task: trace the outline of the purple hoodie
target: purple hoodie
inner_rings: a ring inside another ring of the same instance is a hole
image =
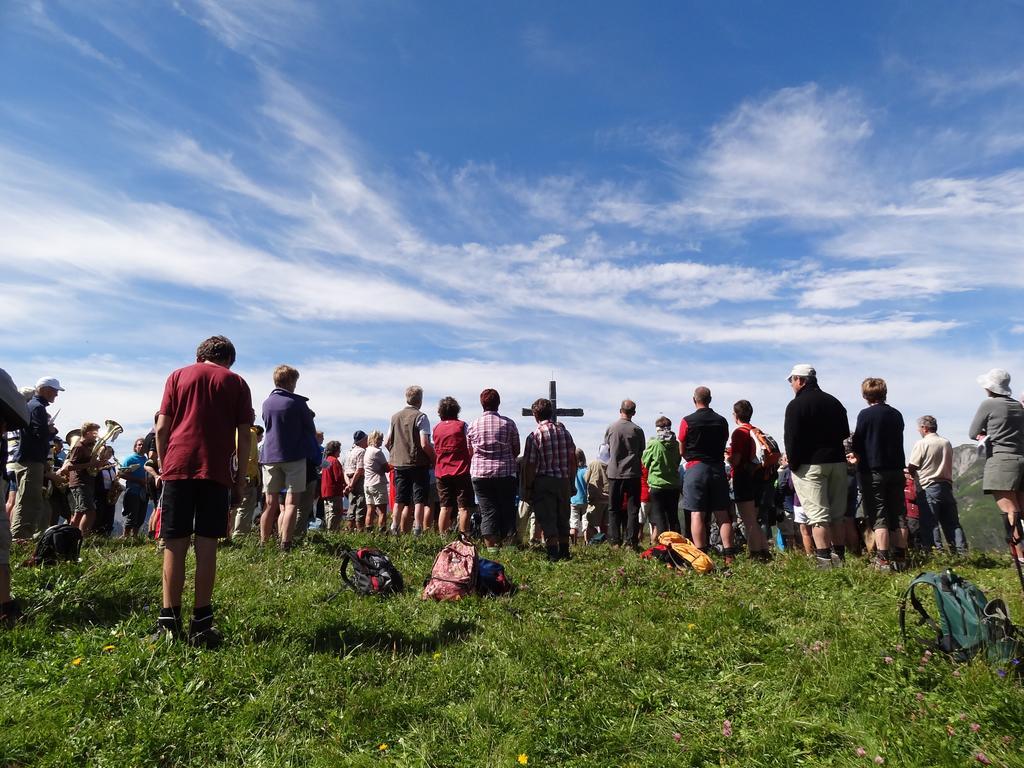
[[[308,398],[276,387],[262,404],[262,416],[265,427],[265,437],[260,449],[260,462],[266,464],[279,463],[305,459],[317,460],[314,414],[307,404]]]

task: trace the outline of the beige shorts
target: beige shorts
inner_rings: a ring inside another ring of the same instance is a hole
[[[265,492],[272,494],[284,491],[290,491],[296,494],[305,491],[307,485],[306,478],[306,459],[299,459],[294,461],[269,464],[263,465],[262,469]]]
[[[825,526],[841,521],[845,515],[848,486],[848,476],[845,461],[835,463],[802,465],[799,469],[792,472],[792,481],[808,523],[812,526]]]
[[[386,507],[388,503],[388,484],[386,482],[365,487],[364,491],[366,504],[381,507]]]

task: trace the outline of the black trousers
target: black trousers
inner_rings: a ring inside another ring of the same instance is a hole
[[[682,533],[678,508],[680,496],[680,488],[650,488],[650,499],[649,518],[652,525],[658,530],[659,534],[668,531]]]
[[[640,490],[641,483],[639,477],[624,479],[609,479],[609,512],[608,539],[611,544],[627,544],[634,547],[638,545],[640,529],[639,522]]]

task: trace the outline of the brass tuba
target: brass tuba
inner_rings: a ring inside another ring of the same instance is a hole
[[[80,439],[81,439],[82,433],[81,429],[77,428],[71,430],[66,433],[64,441],[69,453],[75,446]]]
[[[124,430],[122,426],[114,420],[109,419],[104,422],[106,428],[106,432],[98,438],[92,449],[90,457],[94,462],[99,457],[104,447],[110,442],[115,441]],[[94,476],[98,473],[98,469],[94,468],[89,470],[90,474]]]

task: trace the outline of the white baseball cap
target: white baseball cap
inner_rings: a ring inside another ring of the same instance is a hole
[[[1010,380],[1010,375],[1005,369],[994,368],[977,378],[977,382],[985,389],[999,395],[1003,395],[1007,396],[1011,395]]]
[[[63,387],[61,387],[59,380],[52,377],[42,377],[36,383],[36,390],[40,389],[44,387],[50,387],[59,391],[65,391]]]
[[[790,380],[794,377],[806,378],[811,377],[816,377],[816,371],[814,367],[808,364],[795,364],[786,380]]]

